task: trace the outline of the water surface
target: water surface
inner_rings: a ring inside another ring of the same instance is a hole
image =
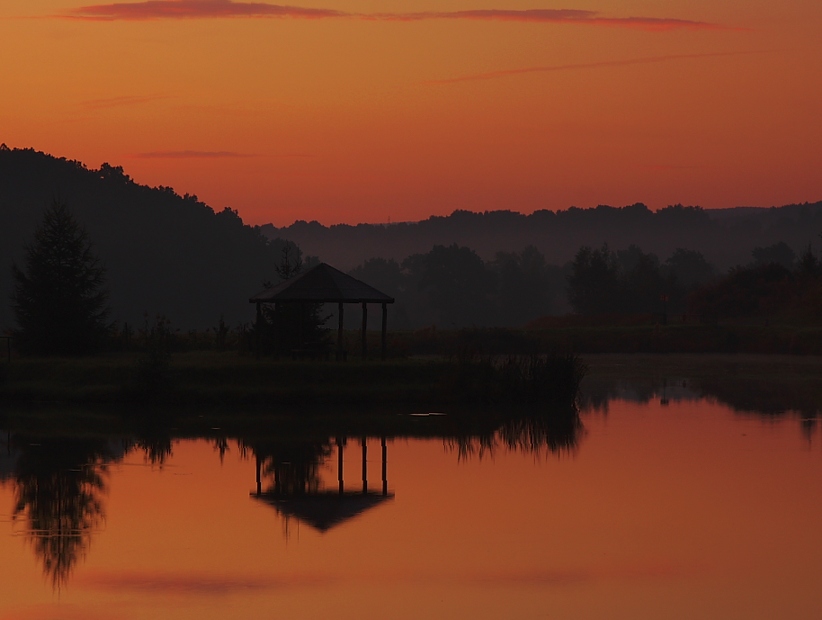
[[[8,432],[0,442],[0,616],[2,620],[52,618],[85,619],[273,617],[396,618],[806,618],[822,616],[819,580],[822,570],[822,445],[807,412],[779,415],[744,412],[674,382],[650,390],[626,386],[583,400],[582,425],[570,441],[525,447],[499,441],[385,438],[366,437],[366,488],[363,496],[362,437],[257,442],[229,437],[140,440],[122,437],[45,439]],[[343,444],[343,499],[340,494],[339,444]]]

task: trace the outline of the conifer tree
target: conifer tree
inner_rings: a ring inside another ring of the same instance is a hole
[[[105,270],[94,252],[86,232],[74,218],[66,204],[57,198],[46,211],[34,234],[33,242],[25,248],[23,269],[12,263],[13,287],[12,306],[19,329],[16,333],[17,346],[22,353],[68,355],[87,354],[99,348],[106,336],[107,301],[108,293],[105,287]]]

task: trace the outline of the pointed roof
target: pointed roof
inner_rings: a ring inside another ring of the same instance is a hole
[[[329,530],[394,497],[393,492],[386,495],[376,493],[348,492],[341,494],[335,490],[301,495],[261,494],[251,494],[252,498],[262,501],[272,506],[280,514],[287,517],[293,517],[324,534]]]
[[[275,286],[259,293],[250,298],[250,303],[301,302],[324,303],[394,303],[394,299],[367,284],[348,275],[325,263],[321,263],[298,275]]]

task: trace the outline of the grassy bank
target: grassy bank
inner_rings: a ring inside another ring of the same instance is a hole
[[[201,351],[174,354],[166,365],[153,369],[148,378],[138,355],[122,354],[84,358],[20,358],[7,365],[0,389],[0,398],[7,402],[114,403],[150,403],[168,405],[275,409],[284,406],[412,404],[431,406],[456,403],[469,404],[518,403],[573,403],[584,369],[575,356],[532,356],[503,358],[474,357],[392,360],[384,362],[337,362],[260,360],[230,352],[221,353]]]
[[[445,331],[432,329],[393,334],[390,350],[409,355],[420,354],[447,355],[456,351],[479,351],[491,354],[526,353],[533,351],[567,351],[582,355],[615,353],[648,354],[659,353],[797,355],[822,355],[822,326],[743,324],[705,325],[693,322],[662,325],[649,319],[639,319],[635,322],[613,323],[598,323],[585,317],[560,317],[553,321],[543,321],[530,328],[522,330],[494,328]]]

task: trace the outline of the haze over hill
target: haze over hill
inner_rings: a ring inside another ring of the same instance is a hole
[[[678,247],[699,251],[721,271],[750,261],[752,249],[784,241],[798,253],[810,243],[818,244],[822,225],[822,202],[767,208],[740,207],[735,209],[707,210],[696,207],[673,206],[654,212],[640,203],[620,208],[601,206],[591,209],[572,208],[555,212],[544,210],[528,215],[506,210],[477,213],[459,210],[446,217],[434,216],[420,222],[323,226],[317,222],[298,221],[287,227],[277,228],[270,224],[260,227],[267,237],[292,240],[305,252],[344,269],[350,269],[374,256],[400,261],[413,254],[427,252],[435,245],[456,244],[473,248],[484,260],[491,260],[498,251],[517,252],[530,245],[536,247],[545,257],[547,263],[562,265],[571,260],[581,246],[599,247],[606,242],[614,249],[623,249],[633,244],[666,260]]]

